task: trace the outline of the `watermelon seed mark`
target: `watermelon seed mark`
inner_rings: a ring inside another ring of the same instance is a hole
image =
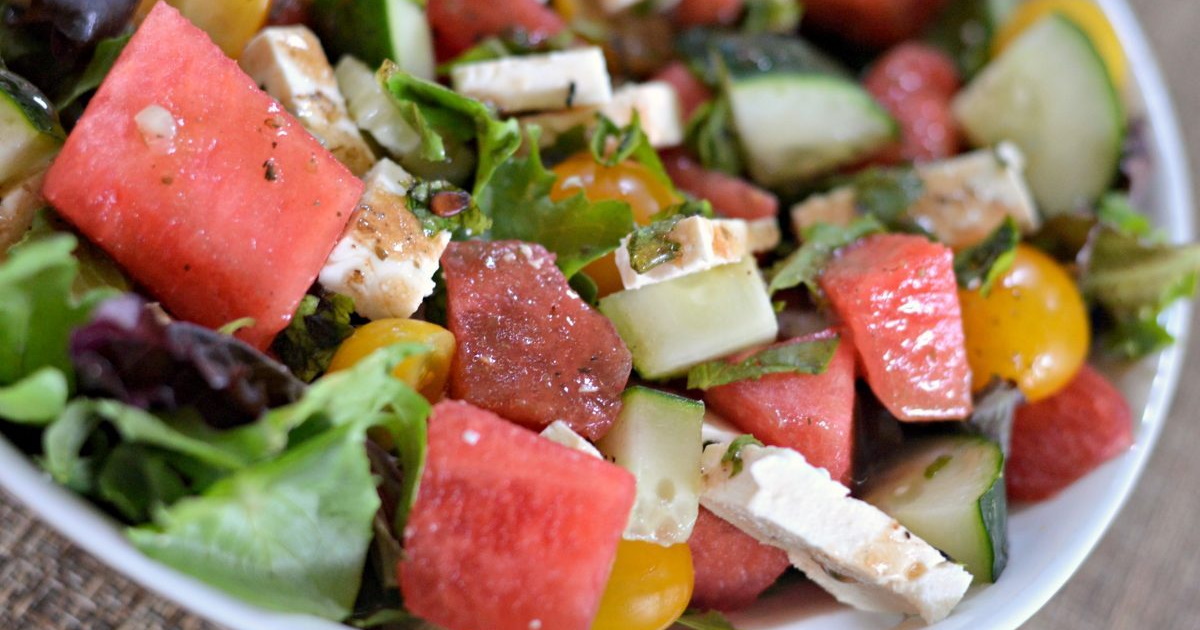
[[[169,185],[173,184],[174,179],[170,176],[166,176],[162,177],[161,182],[165,185]]]
[[[279,180],[279,175],[274,158],[269,158],[262,164],[265,172],[265,180],[272,182]]]

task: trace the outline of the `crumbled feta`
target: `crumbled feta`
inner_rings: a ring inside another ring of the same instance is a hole
[[[380,161],[366,177],[366,190],[340,241],[336,244],[319,275],[319,281],[326,289],[352,297],[357,312],[370,319],[411,316],[435,287],[433,276],[439,266],[440,257],[450,241],[450,233],[442,231],[427,237],[422,222],[406,207],[406,186],[412,177],[395,163],[385,159]]]
[[[641,127],[651,145],[656,148],[665,148],[680,145],[684,139],[685,125],[677,93],[669,84],[658,80],[639,84],[627,84],[617,89],[608,103],[595,107],[578,107],[524,116],[520,120],[523,125],[536,125],[543,131],[538,143],[542,146],[551,146],[558,137],[576,127],[582,126],[589,129],[594,127],[597,113],[601,113],[618,125],[625,126],[631,123],[636,112]]]
[[[609,102],[612,98],[611,82],[602,51],[597,46],[564,51],[504,58],[456,65],[451,74],[452,85],[457,92],[494,105],[502,112],[509,113],[560,109],[581,106],[594,106]]]
[[[944,618],[961,599],[972,579],[962,566],[946,560],[942,554],[875,507],[848,496],[848,488],[832,480],[826,470],[809,465],[801,454],[791,449],[746,444],[740,448],[741,471],[733,473],[733,466],[722,463],[730,444],[712,444],[705,449],[701,463],[704,482],[701,504],[759,541],[784,549],[795,566],[842,602],[864,610],[917,614],[930,624]]]
[[[603,457],[597,448],[573,430],[563,420],[556,420],[544,428],[540,435],[544,438],[564,446],[598,458]]]
[[[342,163],[356,175],[361,176],[372,167],[375,158],[350,116],[330,65],[316,36],[304,26],[265,28],[248,43],[239,61],[241,68],[275,98]]]
[[[748,232],[746,222],[738,219],[711,219],[700,216],[692,216],[680,220],[665,238],[680,245],[677,255],[671,260],[658,265],[640,274],[633,269],[628,249],[629,235],[622,240],[615,253],[615,261],[625,289],[634,289],[741,260],[749,251],[747,246]]]

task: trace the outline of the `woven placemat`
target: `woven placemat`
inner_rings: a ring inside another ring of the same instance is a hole
[[[113,571],[42,523],[10,494],[0,490],[0,628],[30,630],[40,629],[135,630],[164,629],[197,630],[222,630],[219,626],[203,621],[172,603],[149,592]]]

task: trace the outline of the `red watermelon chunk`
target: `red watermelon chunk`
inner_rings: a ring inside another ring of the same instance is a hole
[[[631,355],[610,321],[583,302],[554,263],[554,256],[541,246],[513,241],[471,241],[451,243],[441,261],[447,288],[447,325],[458,340],[449,380],[450,397],[465,400],[532,428],[540,429],[559,419],[567,423],[573,430],[596,441],[609,430],[620,408],[620,397],[631,371]]]
[[[1011,451],[1005,465],[1006,484],[1009,498],[1019,501],[1037,501],[1053,496],[1106,461],[1127,450],[1133,442],[1132,412],[1122,394],[1104,376],[1085,364],[1064,389],[1046,399],[1022,405],[1017,409],[1012,433]]]
[[[752,604],[763,591],[774,583],[790,564],[787,554],[782,549],[762,544],[736,527],[701,507],[688,543],[692,556],[695,579],[691,607],[702,610],[712,609],[730,611],[744,608]]]
[[[43,190],[46,199],[87,236],[102,247],[175,316],[214,328],[246,316],[256,321],[237,335],[262,349],[284,328],[338,239],[362,191],[363,185],[197,28],[167,4],[159,2],[135,34],[91,102],[48,173]]]
[[[682,151],[663,152],[662,159],[665,168],[676,186],[695,197],[709,201],[716,212],[723,216],[751,221],[777,217],[779,208],[778,199],[770,192],[760,188],[739,177],[704,168]]]
[[[404,532],[404,557],[397,566],[405,606],[413,613],[449,630],[587,630],[596,614],[634,498],[636,482],[630,473],[608,462],[546,440],[487,411],[456,401],[443,401],[434,407],[429,422],[428,457],[417,500]]]
[[[892,414],[904,421],[925,421],[961,419],[969,415],[972,408],[970,371],[967,360],[951,249],[916,235],[886,234],[869,237],[841,251],[826,267],[820,279],[820,286],[827,295],[835,312],[848,328],[871,389]]]
[[[531,44],[541,43],[565,30],[567,25],[556,12],[538,0],[489,0],[485,2],[478,0],[428,0],[427,14],[434,37],[437,57],[439,61],[447,61],[458,56],[489,36],[520,35]]]
[[[653,81],[663,81],[670,85],[675,91],[680,103],[682,120],[689,121],[696,109],[713,97],[712,90],[697,78],[683,61],[672,61],[659,70],[652,78]]]
[[[768,445],[792,448],[805,456],[810,464],[827,469],[832,478],[848,485],[851,479],[854,444],[853,428],[854,422],[855,360],[850,339],[843,338],[826,371],[817,375],[788,373],[770,374],[756,380],[743,380],[709,389],[705,394],[705,401],[711,409],[743,431],[752,434]],[[831,330],[785,342],[780,345],[830,337],[836,333]]]

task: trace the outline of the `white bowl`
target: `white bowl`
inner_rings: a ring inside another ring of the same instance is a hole
[[[1041,608],[1074,573],[1100,539],[1131,492],[1151,452],[1165,420],[1183,361],[1191,305],[1179,305],[1168,313],[1168,326],[1179,342],[1158,356],[1114,375],[1134,410],[1141,410],[1134,447],[1048,502],[1016,508],[1010,515],[1010,550],[1008,567],[995,585],[973,589],[949,618],[931,627],[937,630],[1016,628]],[[124,539],[118,524],[72,493],[52,482],[7,441],[0,437],[0,484],[72,541],[131,578],[203,616],[237,630],[345,630],[345,626],[312,617],[281,614],[254,607],[141,555]],[[1133,72],[1135,104],[1147,114],[1154,180],[1146,206],[1158,225],[1180,242],[1193,239],[1191,190],[1180,130],[1159,70],[1133,14],[1124,0],[1098,0],[1110,17],[1123,42]],[[749,612],[732,616],[739,630],[873,630],[893,628],[904,621],[899,616],[863,613],[842,607],[811,585],[796,584],[773,590]]]

